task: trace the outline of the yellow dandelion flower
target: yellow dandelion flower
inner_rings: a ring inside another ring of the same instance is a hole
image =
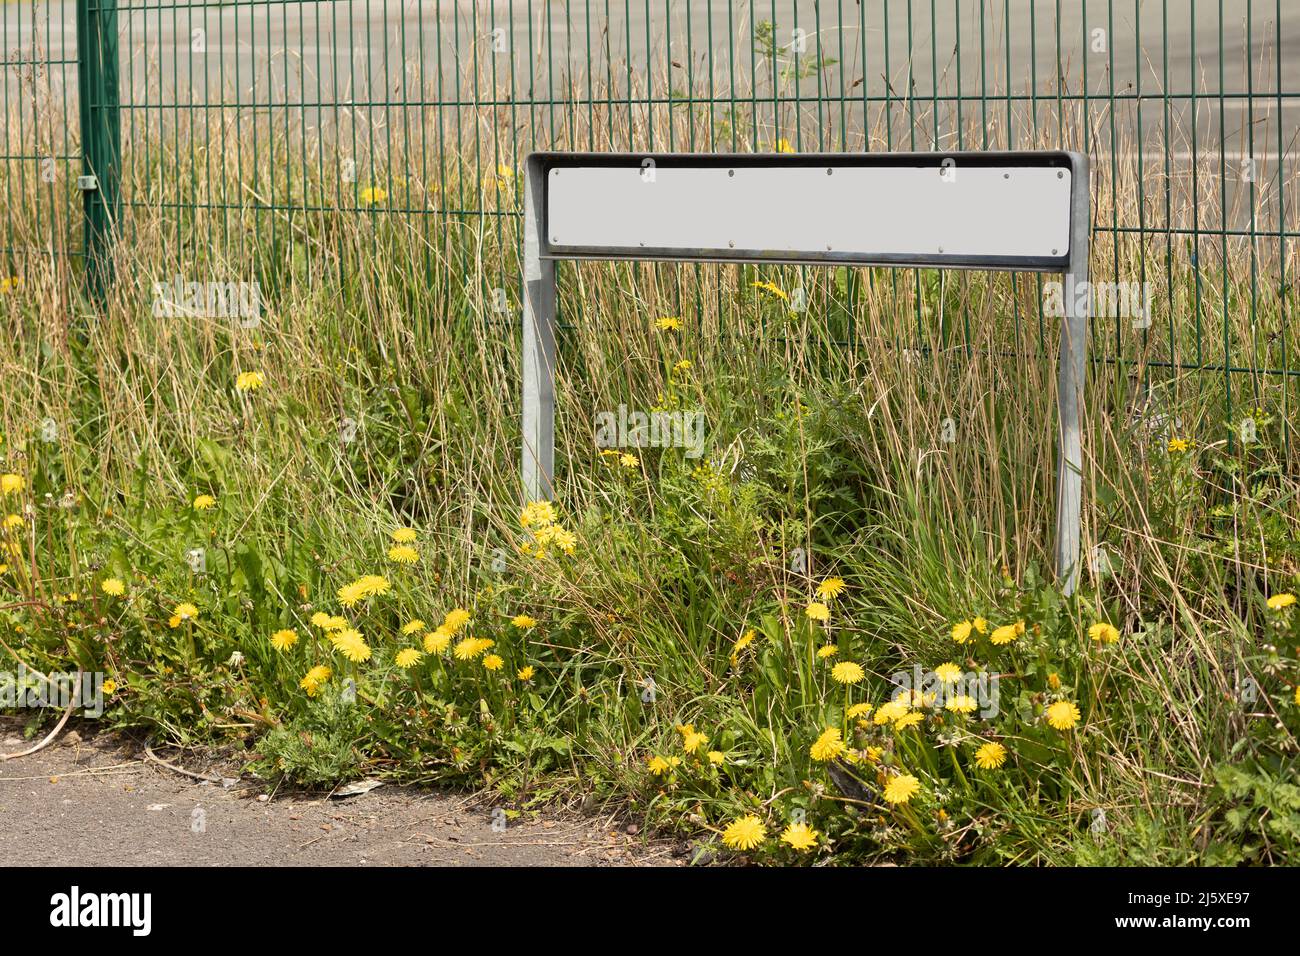
[[[329,680],[332,675],[332,671],[329,667],[322,665],[316,665],[310,669],[302,679],[299,686],[307,692],[309,696],[315,696],[320,686]]]
[[[1295,594],[1289,592],[1285,592],[1271,596],[1267,600],[1267,606],[1271,609],[1277,611],[1296,604],[1297,599]]]
[[[884,790],[883,797],[889,804],[898,805],[907,803],[920,789],[920,782],[916,777],[910,774],[900,774],[890,779]]]
[[[924,719],[924,715],[917,711],[912,711],[897,717],[892,727],[896,730],[904,730],[915,726],[921,723]]]
[[[781,835],[780,840],[796,850],[805,851],[814,848],[817,844],[820,834],[805,823],[800,822],[788,825]]]
[[[725,755],[722,751],[708,751],[707,758],[710,764],[714,766],[721,766],[725,761]]]
[[[361,582],[357,581],[341,586],[337,591],[337,596],[341,604],[345,607],[352,607],[364,600],[366,596],[365,589]]]
[[[490,647],[494,643],[486,639],[474,637],[467,637],[457,642],[453,649],[453,656],[459,660],[470,660],[476,658]]]
[[[952,662],[945,662],[934,669],[935,676],[945,684],[955,684],[961,679],[963,671]]]
[[[1081,720],[1081,715],[1077,705],[1068,701],[1061,701],[1053,704],[1047,708],[1046,715],[1048,723],[1056,730],[1065,731],[1072,729]]]
[[[417,649],[408,647],[403,649],[398,652],[395,658],[395,662],[398,667],[404,669],[410,669],[417,665],[423,658],[423,654]]]
[[[0,475],[0,493],[7,495],[14,494],[22,492],[25,487],[25,481],[23,477],[19,475],[11,473]]]
[[[873,719],[875,724],[880,725],[894,722],[910,710],[909,702],[902,698],[895,698],[880,706],[877,710]]]
[[[1191,448],[1191,444],[1190,440],[1179,438],[1174,438],[1169,440],[1167,447],[1169,452],[1175,454],[1181,454],[1186,452]]]
[[[989,625],[987,620],[982,617],[977,617],[973,619],[972,623],[974,630],[981,634],[986,634],[988,631]]]
[[[747,815],[732,822],[724,829],[722,837],[724,845],[731,849],[746,851],[756,848],[763,843],[766,838],[766,830],[760,819],[753,815]]]
[[[675,316],[665,316],[656,320],[655,327],[661,331],[679,331],[682,327],[682,323],[680,318]]]
[[[536,627],[537,621],[529,615],[524,614],[520,614],[512,617],[511,624],[518,629],[523,630],[528,630]]]
[[[327,636],[332,646],[337,647],[344,643],[363,639],[360,631],[354,628],[343,628],[329,633]]]
[[[845,714],[846,719],[850,720],[867,717],[871,712],[873,708],[869,703],[862,702],[853,705],[848,708]]]
[[[363,588],[366,597],[387,594],[391,589],[391,584],[386,578],[380,575],[365,575],[359,581]]]
[[[965,644],[970,638],[974,624],[968,620],[964,620],[955,624],[952,629],[951,634],[954,641],[959,644]]]
[[[390,536],[393,541],[400,544],[413,544],[417,539],[417,532],[412,528],[403,526],[397,528],[390,532]]]
[[[1001,768],[1005,762],[1007,754],[1006,748],[1002,744],[995,742],[987,742],[977,749],[974,757],[976,766],[983,770],[991,770]]]
[[[125,592],[125,584],[119,579],[114,577],[103,580],[100,586],[103,593],[110,596],[122,596]]]
[[[1102,622],[1098,622],[1089,627],[1088,632],[1089,636],[1095,641],[1106,643],[1113,643],[1118,641],[1120,637],[1120,632],[1111,624]]]
[[[832,644],[822,646],[818,649],[817,654],[818,658],[825,660],[830,658],[838,654],[839,646]]]
[[[683,734],[683,750],[689,754],[693,754],[708,742],[708,738],[706,734],[693,730]]]
[[[23,527],[25,523],[24,519],[19,514],[10,514],[5,517],[3,524],[6,529],[13,529]]]
[[[498,654],[490,654],[485,657],[483,661],[483,665],[486,670],[493,672],[500,670],[504,665],[504,660]]]
[[[216,505],[216,499],[212,495],[206,494],[200,494],[193,499],[192,506],[195,510],[203,511],[208,510]]]
[[[337,594],[340,603],[347,607],[351,607],[371,597],[388,593],[391,589],[391,584],[385,577],[378,575],[365,575],[339,588]]]
[[[177,618],[182,621],[196,620],[200,614],[195,604],[184,602],[175,606],[173,610],[173,617]]]
[[[259,389],[265,384],[265,377],[261,371],[248,371],[237,374],[235,385],[236,390],[240,392],[251,392]]]
[[[360,201],[367,206],[376,205],[385,201],[388,197],[387,191],[380,187],[374,186],[370,186],[363,189],[360,194]]]
[[[670,764],[661,756],[656,755],[648,759],[647,763],[649,772],[655,776],[661,776],[669,772],[670,768]]]
[[[412,565],[418,562],[419,558],[419,553],[415,548],[409,545],[399,544],[395,544],[388,550],[387,555],[389,560],[399,564],[408,565]]]
[[[810,602],[806,608],[804,614],[811,620],[818,621],[824,623],[829,621],[830,614],[828,606],[824,603],[820,602]]]
[[[978,703],[975,698],[965,694],[961,694],[953,697],[946,702],[945,709],[951,712],[963,714],[968,714],[973,712],[978,709]]]
[[[334,648],[344,655],[347,659],[353,662],[363,662],[371,658],[371,649],[358,630],[351,628],[346,628],[330,634],[329,639]]]
[[[1019,637],[1021,632],[1015,624],[1010,624],[999,627],[993,630],[989,640],[995,645],[1003,645],[1008,644],[1015,640]]]
[[[864,679],[865,673],[862,667],[854,661],[841,661],[834,665],[831,671],[831,675],[834,680],[841,684],[849,685],[858,683]]]
[[[282,629],[273,633],[270,639],[272,644],[275,649],[282,652],[290,649],[296,644],[299,638],[297,632],[292,629]]]
[[[463,609],[458,607],[447,613],[444,618],[443,625],[450,633],[454,634],[472,619],[469,612]]]
[[[825,600],[830,600],[839,596],[846,587],[845,581],[839,577],[831,577],[822,581],[818,586],[816,590],[817,596]]]
[[[819,762],[829,762],[843,755],[846,748],[839,728],[828,726],[810,748],[810,755],[813,760]]]
[[[117,682],[111,679],[107,679],[103,683],[100,688],[105,696],[110,696],[114,694],[117,688]]]
[[[318,611],[313,614],[310,619],[311,624],[319,628],[325,628],[332,617],[323,611]]]
[[[426,653],[433,654],[440,654],[446,650],[453,636],[444,626],[440,626],[433,631],[426,633],[423,638],[423,646]]]
[[[423,632],[426,628],[425,622],[421,619],[416,618],[411,620],[400,629],[402,634],[408,636]]]
[[[519,669],[516,676],[520,681],[527,682],[531,681],[535,675],[535,668],[531,665],[527,665],[520,669]]]

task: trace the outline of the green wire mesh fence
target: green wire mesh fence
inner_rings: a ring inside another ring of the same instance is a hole
[[[2,168],[5,209],[3,238],[0,243],[7,264],[0,279],[7,291],[21,282],[24,259],[81,252],[71,238],[81,225],[74,210],[75,183],[81,164],[76,114],[78,104],[75,23],[63,24],[50,16],[45,4],[15,3],[4,5],[0,34],[2,74],[0,85],[5,104]]]
[[[464,0],[454,3],[393,0],[68,0],[4,3],[4,248],[7,282],[19,281],[34,260],[94,266],[111,253],[111,238],[154,241],[162,275],[192,275],[220,260],[252,262],[262,283],[312,282],[325,269],[344,271],[376,251],[343,242],[343,222],[397,222],[428,264],[517,301],[512,255],[484,276],[473,247],[486,237],[504,252],[515,248],[520,211],[515,176],[530,149],[795,151],[1069,148],[1089,152],[1093,165],[1094,280],[1141,285],[1155,305],[1143,315],[1092,324],[1098,361],[1140,364],[1143,376],[1194,370],[1220,377],[1227,418],[1264,403],[1289,423],[1299,371],[1292,355],[1300,111],[1300,7],[1277,0],[674,0]],[[902,297],[917,329],[937,320],[942,344],[970,346],[971,277],[963,277],[961,309],[942,308],[947,292],[931,274],[895,272],[837,279],[851,301],[883,287]],[[1041,343],[1050,332],[1041,282],[1020,277],[1012,291],[1016,332]]]

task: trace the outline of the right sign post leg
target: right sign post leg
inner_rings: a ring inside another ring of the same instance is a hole
[[[1057,514],[1055,563],[1057,576],[1065,595],[1073,594],[1078,584],[1082,558],[1081,516],[1083,467],[1082,444],[1082,407],[1085,376],[1088,327],[1092,298],[1089,282],[1089,196],[1087,163],[1085,159],[1074,169],[1071,241],[1069,271],[1064,278],[1064,302],[1058,375],[1058,429]]]

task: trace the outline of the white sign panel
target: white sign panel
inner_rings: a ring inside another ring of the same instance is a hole
[[[1072,173],[1068,166],[985,165],[962,166],[936,159],[930,165],[781,165],[657,165],[653,163],[551,167],[546,174],[546,239],[556,257],[581,253],[648,257],[890,262],[1041,267],[1069,256]]]

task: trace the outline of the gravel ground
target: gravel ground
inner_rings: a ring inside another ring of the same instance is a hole
[[[245,779],[228,787],[187,777],[146,760],[141,744],[116,734],[84,739],[75,731],[66,731],[54,744],[31,756],[0,762],[0,838],[14,850],[10,863],[22,865],[157,865],[354,866],[380,865],[465,866],[648,866],[685,864],[684,846],[674,841],[648,839],[631,826],[606,818],[547,813],[525,814],[494,829],[492,808],[476,797],[388,784],[352,797],[271,793]],[[164,750],[158,755],[172,764],[207,774],[235,774],[234,768],[190,754]],[[0,718],[0,754],[26,750],[20,723]]]

